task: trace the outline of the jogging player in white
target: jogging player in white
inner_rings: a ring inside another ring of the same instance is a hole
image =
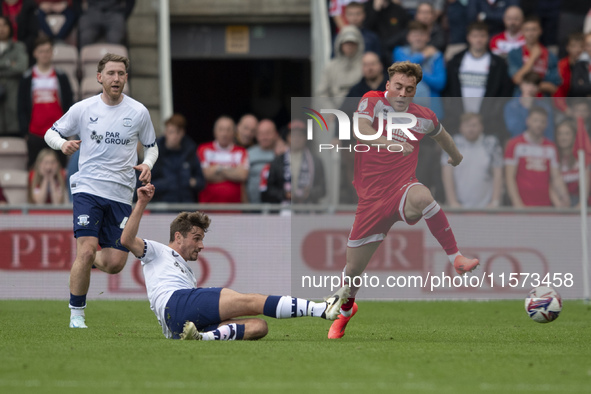
[[[141,171],[139,178],[145,185],[151,181],[151,170],[158,156],[158,149],[155,143],[155,132],[147,109],[140,103],[122,93],[128,77],[129,60],[125,57],[107,53],[98,63],[97,80],[103,87],[102,93],[74,104],[45,134],[45,140],[50,147],[70,156],[80,148],[79,171],[71,177],[70,182],[73,198],[74,233],[77,240],[77,254],[70,273],[70,328],[86,328],[84,310],[90,282],[90,273],[93,266],[110,274],[116,274],[123,269],[128,257],[128,251],[120,242],[121,232],[131,212],[131,204],[136,181],[135,170]],[[138,165],[137,148],[138,140],[144,147],[144,162]],[[65,140],[79,134],[80,140]],[[97,252],[98,244],[103,250]]]
[[[141,261],[151,308],[156,315],[166,337],[176,339],[219,340],[239,340],[258,339],[264,337],[268,332],[266,320],[256,318],[237,318],[241,316],[254,316],[263,314],[276,319],[309,316],[333,320],[339,315],[341,306],[348,298],[348,287],[343,287],[324,302],[316,303],[308,300],[286,296],[267,296],[259,294],[242,294],[227,288],[196,288],[196,279],[188,262],[197,260],[199,254],[204,247],[203,241],[210,224],[209,216],[201,212],[181,212],[170,225],[170,234],[168,246],[157,242],[143,239],[137,237],[140,221],[144,210],[154,194],[154,186],[149,184],[138,189],[138,201],[123,231],[121,238],[122,244],[126,247]]]

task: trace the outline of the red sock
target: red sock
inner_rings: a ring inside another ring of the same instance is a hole
[[[352,309],[355,301],[355,299],[354,297],[350,297],[347,302],[342,305],[341,308],[344,311],[348,311]]]
[[[423,215],[430,231],[437,240],[448,255],[452,255],[459,252],[458,247],[452,230],[445,214],[436,201],[434,201],[423,210]]]

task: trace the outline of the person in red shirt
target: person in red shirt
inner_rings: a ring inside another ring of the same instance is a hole
[[[493,36],[490,41],[489,46],[492,53],[506,58],[508,54],[511,50],[521,48],[525,43],[525,39],[521,30],[524,18],[522,9],[517,6],[511,6],[506,9],[503,17],[503,21],[505,26],[505,31]]]
[[[542,107],[532,107],[526,121],[527,128],[522,135],[515,137],[508,141],[505,152],[505,175],[507,192],[514,207],[521,208],[528,206],[547,206],[566,207],[570,206],[567,189],[562,179],[559,169],[556,147],[550,140],[544,137],[544,130],[547,125],[548,114]]]
[[[231,117],[223,116],[216,120],[214,127],[214,141],[200,145],[197,152],[207,184],[198,197],[200,203],[242,203],[242,189],[248,176],[249,164],[247,151],[242,147],[234,144],[235,124]]]
[[[28,167],[32,167],[40,151],[48,146],[43,139],[46,132],[73,104],[73,93],[67,74],[53,66],[53,45],[50,39],[42,37],[35,40],[33,55],[37,63],[25,72],[20,80],[18,92],[18,106],[19,126],[22,134],[27,136],[27,141],[29,158]],[[60,151],[58,157],[63,167],[67,162],[67,157]]]
[[[468,259],[460,254],[455,238],[445,214],[431,194],[430,190],[418,181],[415,174],[418,158],[420,140],[427,136],[433,138],[449,156],[448,164],[458,166],[463,158],[452,138],[439,122],[433,111],[412,102],[417,86],[423,75],[421,67],[408,61],[394,63],[388,70],[389,76],[385,91],[370,91],[363,96],[357,110],[359,132],[365,136],[379,136],[371,141],[362,141],[369,149],[365,152],[355,150],[354,184],[359,200],[354,222],[347,245],[344,287],[350,287],[351,297],[341,308],[341,314],[331,327],[328,338],[341,338],[350,319],[356,312],[355,296],[359,289],[355,284],[355,278],[360,276],[393,224],[400,221],[414,226],[423,216],[430,231],[445,251],[458,274],[462,275],[475,269],[479,263],[478,259]],[[394,122],[400,124],[414,118],[416,122],[405,130],[395,128],[388,137],[386,122],[389,113],[394,115]],[[387,115],[380,119],[379,114]],[[395,114],[401,114],[398,119]]]

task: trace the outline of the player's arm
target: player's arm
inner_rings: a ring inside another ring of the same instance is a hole
[[[62,151],[66,155],[71,155],[77,151],[80,147],[81,140],[67,140],[62,137],[57,131],[50,127],[45,134],[44,139],[48,145],[53,149]]]
[[[517,185],[516,178],[517,166],[508,164],[505,167],[505,174],[506,186],[508,194],[512,203],[513,207],[520,208],[525,207],[519,193]]]
[[[121,236],[121,244],[136,256],[142,256],[144,253],[144,242],[141,238],[137,237],[140,222],[144,211],[148,203],[153,197],[155,188],[151,183],[137,189],[138,200],[126,224]]]
[[[567,188],[557,167],[552,167],[550,170],[550,196],[552,202],[555,207],[570,207],[570,201],[568,192]]]
[[[432,137],[449,156],[448,163],[449,164],[455,167],[455,166],[459,165],[463,158],[451,136],[441,125],[441,130],[438,134]]]

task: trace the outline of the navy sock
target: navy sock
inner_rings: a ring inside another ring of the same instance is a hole
[[[277,318],[277,307],[279,303],[279,300],[283,297],[279,296],[268,296],[266,301],[265,302],[263,313],[264,315],[270,317]],[[243,327],[243,331],[244,333],[244,329]]]
[[[78,308],[82,308],[86,306],[86,295],[79,295],[81,296],[74,295],[70,293],[70,306]]]
[[[235,339],[237,340],[241,340],[244,338],[245,330],[245,325],[243,324],[236,324],[236,332]]]

